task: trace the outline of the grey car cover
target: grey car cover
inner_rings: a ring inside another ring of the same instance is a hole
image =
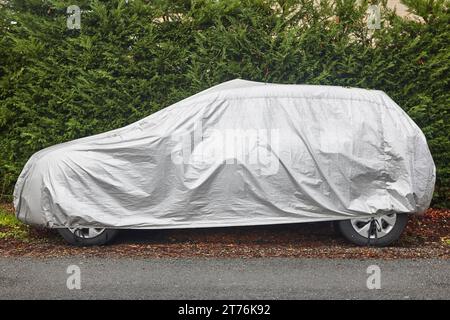
[[[167,228],[273,224],[347,219],[394,213],[421,213],[429,206],[435,183],[435,167],[423,133],[401,108],[382,91],[326,86],[269,84],[239,80],[233,80],[211,88],[168,107],[126,127],[50,147],[36,153],[29,159],[16,183],[14,201],[17,217],[26,223],[51,227]]]

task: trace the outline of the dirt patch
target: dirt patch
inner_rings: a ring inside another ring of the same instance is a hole
[[[27,240],[15,239],[0,239],[0,256],[16,256],[55,257],[77,255],[82,256],[123,257],[233,257],[240,258],[263,257],[343,258],[354,258],[358,259],[375,258],[389,259],[406,258],[450,258],[450,209],[430,209],[422,216],[412,216],[402,237],[394,246],[385,248],[358,247],[348,243],[335,232],[332,223],[315,223],[269,226],[165,230],[124,230],[110,246],[82,248],[68,246],[54,231],[29,228]],[[3,205],[2,208],[12,213],[12,207]]]

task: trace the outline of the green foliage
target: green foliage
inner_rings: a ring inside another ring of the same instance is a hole
[[[28,227],[16,219],[16,217],[11,213],[7,211],[0,207],[0,240],[5,239],[11,239],[28,240],[29,233],[28,231]]]
[[[69,30],[66,25],[68,3],[60,0],[12,0],[0,6],[0,192],[9,195],[21,168],[32,153],[47,146],[119,127],[131,123],[179,100],[215,84],[238,77],[257,81],[352,86],[384,90],[416,121],[427,137],[437,168],[437,180],[434,205],[449,206],[450,177],[450,122],[448,116],[450,101],[449,87],[450,43],[448,0],[405,0],[411,11],[421,18],[407,19],[396,16],[382,4],[382,28],[374,31],[367,29],[366,13],[369,2],[348,0],[329,1],[297,0],[163,0],[147,1],[143,0],[77,1],[82,10],[81,30]]]

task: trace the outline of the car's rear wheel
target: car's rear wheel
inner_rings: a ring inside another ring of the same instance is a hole
[[[57,230],[60,234],[69,244],[79,246],[87,246],[104,245],[110,242],[117,234],[118,230],[101,228],[63,228]]]
[[[399,239],[406,226],[408,219],[407,214],[394,214],[390,214],[376,217],[351,219],[349,220],[344,220],[336,222],[338,230],[348,240],[355,244],[362,246],[371,245],[381,247],[390,245]]]

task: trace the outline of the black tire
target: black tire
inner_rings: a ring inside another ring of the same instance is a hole
[[[337,221],[335,225],[339,231],[346,239],[355,244],[361,246],[369,246],[383,247],[388,246],[392,244],[399,239],[407,224],[408,220],[408,214],[396,214],[396,219],[395,223],[390,231],[385,235],[381,237],[371,238],[368,242],[368,237],[363,236],[357,232],[354,228],[352,224],[352,220],[347,220]]]
[[[67,242],[72,245],[77,246],[98,246],[107,244],[114,239],[118,232],[118,230],[112,229],[103,229],[103,231],[96,236],[88,238],[80,236],[81,234],[78,232],[72,232],[71,230],[64,228],[59,228],[57,229],[60,234],[65,240]]]

